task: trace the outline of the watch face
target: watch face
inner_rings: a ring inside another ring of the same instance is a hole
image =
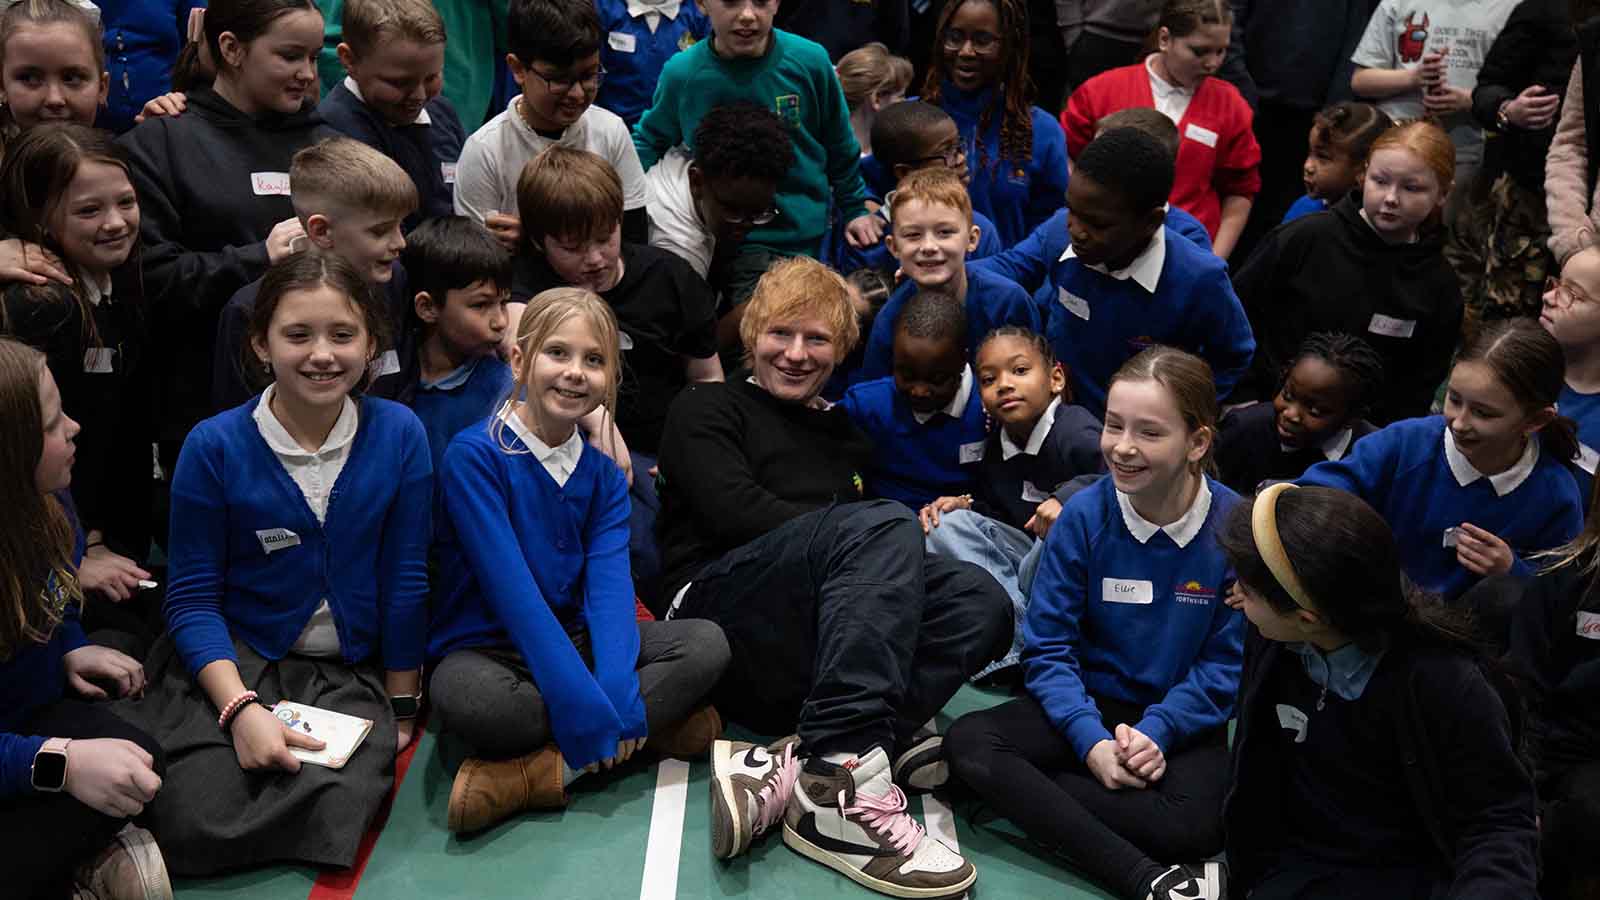
[[[65,753],[57,751],[42,751],[35,756],[32,771],[32,784],[37,790],[58,791],[62,789],[66,777],[67,759]]]
[[[417,697],[402,696],[402,697],[391,697],[391,704],[394,715],[398,718],[413,718],[418,714],[419,704]]]

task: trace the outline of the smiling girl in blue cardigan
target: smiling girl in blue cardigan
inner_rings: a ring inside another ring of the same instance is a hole
[[[149,696],[118,711],[160,739],[171,760],[162,792],[147,809],[175,874],[202,875],[266,862],[295,861],[342,868],[352,864],[362,836],[390,790],[395,754],[412,738],[426,623],[426,562],[432,483],[427,434],[410,409],[382,399],[354,396],[378,351],[388,317],[356,271],[339,257],[300,253],[271,268],[263,279],[250,326],[252,352],[273,381],[260,396],[198,424],[183,447],[173,479],[166,612],[170,631],[151,652]],[[315,736],[290,730],[270,709],[277,701],[291,701],[373,721],[370,732],[340,770],[302,764],[294,752],[322,749]]]

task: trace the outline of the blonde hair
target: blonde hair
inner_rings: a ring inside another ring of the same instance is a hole
[[[592,152],[556,144],[538,154],[524,166],[517,183],[517,201],[524,234],[537,249],[545,237],[598,239],[619,226],[623,216],[624,198],[620,178],[610,163]]]
[[[824,323],[832,333],[837,355],[840,359],[849,354],[859,340],[860,324],[849,297],[849,289],[844,278],[822,263],[807,257],[794,257],[777,261],[761,276],[747,305],[740,323],[740,335],[747,357],[752,353],[759,337],[774,322],[814,318]]]
[[[293,157],[290,168],[291,204],[302,223],[312,215],[349,214],[361,211],[389,213],[401,218],[415,212],[419,205],[418,193],[414,182],[394,160],[375,148],[347,137],[331,137],[298,151]]]
[[[1167,389],[1189,432],[1206,429],[1210,438],[1206,452],[1196,467],[1200,473],[1213,474],[1219,409],[1212,369],[1204,359],[1174,347],[1157,345],[1147,348],[1124,363],[1108,381],[1107,390],[1119,381],[1152,381]]]
[[[607,382],[602,401],[609,418],[614,422],[619,386],[623,376],[619,326],[610,306],[600,296],[585,288],[568,286],[545,290],[530,299],[518,322],[515,340],[521,359],[508,395],[497,407],[513,415],[512,404],[527,391],[538,352],[548,337],[573,317],[580,317],[589,327],[606,354],[605,363]],[[512,454],[527,452],[513,448],[504,436],[505,424],[503,414],[490,417],[489,431],[502,451]]]
[[[900,208],[911,201],[918,201],[926,205],[938,205],[958,210],[970,226],[973,220],[973,212],[970,196],[966,187],[955,173],[945,167],[931,167],[913,171],[902,178],[889,198],[891,226]]]
[[[913,76],[913,66],[909,60],[892,54],[882,42],[871,42],[842,56],[836,67],[837,77],[845,95],[849,109],[853,111],[876,96],[903,93],[909,89]]]
[[[423,45],[442,44],[446,42],[445,26],[441,16],[429,0],[347,0],[341,12],[342,38],[359,57],[373,50],[384,40],[395,38],[407,39]]]

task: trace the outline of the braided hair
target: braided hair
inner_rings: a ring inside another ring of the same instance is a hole
[[[995,9],[998,17],[1003,65],[1000,81],[1003,88],[983,111],[978,122],[978,168],[990,168],[1001,160],[989,160],[981,138],[990,128],[997,110],[1001,116],[999,148],[1000,159],[1023,164],[1032,160],[1032,106],[1033,86],[1029,72],[1029,29],[1027,8],[1023,0],[955,0],[943,6],[934,31],[932,52],[938,63],[928,67],[921,98],[933,104],[940,104],[943,74],[942,51],[944,35],[957,12],[966,3],[987,3]]]
[[[1363,339],[1343,332],[1317,332],[1306,337],[1285,372],[1284,377],[1301,359],[1312,358],[1319,359],[1343,375],[1351,398],[1350,407],[1353,415],[1359,415],[1365,412],[1376,398],[1383,383],[1383,363],[1378,353]]]

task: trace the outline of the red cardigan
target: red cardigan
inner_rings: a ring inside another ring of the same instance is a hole
[[[1254,196],[1260,190],[1259,164],[1262,156],[1252,130],[1253,112],[1233,85],[1217,77],[1207,77],[1200,85],[1178,125],[1180,144],[1170,202],[1195,215],[1214,240],[1221,220],[1221,196]],[[1075,90],[1059,120],[1065,132],[1070,156],[1075,159],[1094,135],[1099,118],[1130,107],[1155,107],[1146,65],[1142,62],[1102,72]]]

